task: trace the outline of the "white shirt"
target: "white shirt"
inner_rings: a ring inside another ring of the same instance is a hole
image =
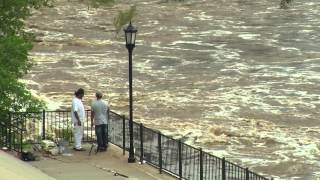
[[[72,106],[71,113],[72,121],[73,123],[77,123],[78,122],[75,116],[74,112],[78,112],[77,113],[81,122],[83,122],[85,118],[85,112],[83,104],[81,100],[82,99],[80,99],[76,97],[74,97],[72,101]]]

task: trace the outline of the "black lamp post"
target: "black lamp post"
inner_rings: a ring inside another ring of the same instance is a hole
[[[129,57],[129,117],[129,128],[130,140],[129,155],[128,162],[130,163],[134,163],[135,161],[133,145],[133,113],[132,98],[133,100],[132,93],[132,53],[135,46],[135,43],[137,30],[136,28],[132,26],[131,22],[130,20],[130,24],[124,29],[126,41],[126,48],[128,49]]]

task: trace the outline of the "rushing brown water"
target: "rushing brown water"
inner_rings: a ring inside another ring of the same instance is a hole
[[[128,60],[122,32],[116,38],[112,22],[118,11],[135,4],[138,13],[132,23],[139,28],[133,61],[134,87],[134,118],[150,127],[161,129],[164,133],[180,138],[190,144],[203,147],[217,156],[224,156],[229,160],[248,167],[258,173],[282,179],[316,179],[320,174],[320,124],[319,120],[320,98],[320,39],[319,35],[320,25],[320,1],[316,0],[303,1],[295,0],[291,9],[285,10],[279,9],[279,0],[262,0],[258,1],[248,0],[186,0],[182,2],[166,2],[146,0],[118,1],[114,6],[94,9],[76,1],[56,0],[55,8],[37,10],[28,22],[28,30],[34,32],[37,36],[34,49],[31,56],[36,62],[32,70],[25,78],[26,84],[39,96],[47,101],[50,109],[63,109],[70,108],[70,102],[74,91],[81,86],[86,90],[85,104],[89,106],[96,89],[104,92],[113,110],[128,115]]]

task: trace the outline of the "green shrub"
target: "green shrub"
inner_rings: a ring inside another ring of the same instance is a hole
[[[125,11],[119,11],[118,16],[114,18],[113,25],[114,25],[116,34],[118,34],[123,26],[132,20],[132,19],[136,14],[136,6],[131,6],[129,10]]]
[[[70,129],[64,129],[62,130],[63,138],[63,139],[69,142],[70,142],[73,135],[72,130]]]
[[[288,9],[289,8],[289,4],[293,2],[293,0],[281,0],[280,4],[280,8],[283,9]]]
[[[91,7],[96,8],[100,7],[102,5],[111,5],[116,1],[114,0],[79,0],[79,2],[84,3],[86,3],[88,7],[88,9]],[[69,2],[71,1],[69,0],[68,0]]]
[[[102,5],[111,5],[116,1],[114,0],[90,0],[90,3],[92,7],[96,8]]]
[[[28,152],[28,151],[32,151],[32,146],[34,146],[30,143],[32,142],[23,142],[22,146],[22,150]]]

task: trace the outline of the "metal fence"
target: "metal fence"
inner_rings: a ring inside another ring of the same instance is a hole
[[[135,156],[142,162],[145,162],[158,168],[160,173],[166,172],[180,179],[197,180],[266,180],[268,179],[255,173],[246,168],[241,167],[228,161],[224,158],[220,158],[210,154],[202,150],[184,143],[171,137],[165,135],[153,129],[148,128],[139,123],[133,122],[133,140]],[[5,124],[0,123],[0,141],[2,145],[12,146],[14,150],[22,152],[23,143],[31,143],[36,144],[41,143],[41,139],[51,139],[62,138],[71,142],[73,141],[70,111],[45,111],[41,112],[10,113],[10,128]],[[108,133],[108,141],[123,149],[123,153],[129,149],[129,121],[125,117],[111,111],[109,112]],[[94,127],[91,126],[91,112],[87,109],[84,124],[84,134],[83,141],[90,142],[95,141]]]
[[[269,179],[253,172],[248,169],[235,164],[228,161],[224,158],[220,158],[203,151],[199,149],[172,138],[163,134],[158,131],[146,127],[133,121],[133,135],[135,155],[141,161],[145,161],[150,164],[159,168],[159,172],[165,171],[181,179],[200,180],[267,180]],[[125,117],[113,112],[110,112],[109,133],[110,141],[114,144],[126,150],[129,150],[129,122]]]
[[[9,123],[9,124],[4,122],[0,122],[0,144],[2,147],[6,147],[10,150],[13,150],[17,152],[22,152],[24,143],[23,141],[23,137],[25,132],[25,130],[18,127]]]

